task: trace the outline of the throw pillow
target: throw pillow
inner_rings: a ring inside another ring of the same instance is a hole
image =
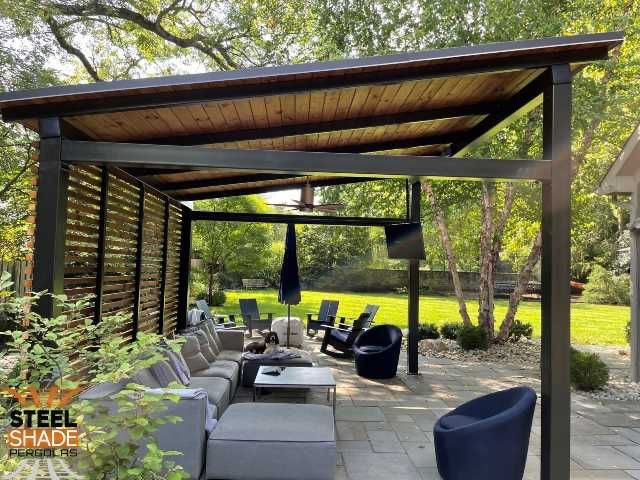
[[[161,387],[166,388],[170,383],[175,382],[180,382],[179,378],[168,363],[162,359],[150,367],[151,371],[158,381]]]
[[[210,348],[208,338],[205,332],[198,330],[195,334],[198,340],[199,344],[200,351],[209,362],[212,362],[216,360],[216,356]]]
[[[209,363],[200,351],[198,338],[194,335],[185,335],[186,341],[182,346],[181,352],[191,373],[205,369],[209,367]]]
[[[178,376],[180,380],[183,385],[189,385],[191,378],[190,372],[184,358],[180,352],[175,352],[171,349],[167,349],[166,356],[170,364],[174,371]]]
[[[210,319],[209,321],[205,322],[205,326],[209,331],[220,352],[224,350],[223,344],[213,323]]]
[[[210,347],[213,352],[216,356],[220,354],[220,350],[209,330],[206,323],[201,326],[200,331],[204,332],[207,337],[209,344]]]

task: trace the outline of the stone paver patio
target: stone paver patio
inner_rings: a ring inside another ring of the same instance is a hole
[[[535,366],[525,368],[491,363],[482,364],[457,362],[420,356],[420,376],[405,375],[406,353],[402,353],[398,376],[392,380],[376,381],[357,377],[352,361],[335,359],[319,353],[320,340],[306,340],[305,349],[312,351],[316,365],[331,366],[338,385],[338,405],[336,413],[337,446],[339,454],[335,480],[389,480],[440,479],[436,469],[432,429],[437,418],[449,410],[470,399],[493,391],[520,385],[530,385],[539,392],[540,386],[539,373]],[[574,394],[572,400],[572,434],[571,479],[640,479],[640,406],[639,402],[597,401],[582,394]],[[538,479],[540,470],[540,414],[538,401],[524,479]],[[300,402],[305,400],[304,392],[275,391],[264,397],[262,401]],[[326,403],[326,393],[320,391],[305,393],[307,402]],[[240,389],[235,401],[251,401],[250,389]],[[624,368],[624,362],[619,362],[611,367]]]

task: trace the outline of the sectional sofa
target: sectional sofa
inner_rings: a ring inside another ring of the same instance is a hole
[[[150,393],[167,391],[169,384],[179,384],[182,388],[170,390],[181,398],[178,403],[168,402],[165,414],[182,418],[181,422],[161,426],[154,435],[160,449],[182,452],[174,460],[194,479],[264,480],[283,479],[329,480],[334,478],[337,455],[333,413],[331,408],[323,405],[263,403],[239,403],[231,405],[238,386],[241,382],[242,362],[243,332],[230,330],[217,331],[211,322],[206,322],[183,333],[185,340],[180,355],[167,350],[165,359],[117,384],[101,384],[83,393],[82,398],[109,403],[115,408],[109,397],[131,382],[147,386]]]

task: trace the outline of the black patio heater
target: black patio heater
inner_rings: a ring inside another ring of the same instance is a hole
[[[284,255],[280,276],[280,285],[278,299],[279,303],[287,304],[288,308],[287,333],[287,347],[289,347],[290,337],[290,333],[291,305],[297,305],[301,299],[301,290],[298,269],[296,245],[295,226],[291,223],[287,225]]]

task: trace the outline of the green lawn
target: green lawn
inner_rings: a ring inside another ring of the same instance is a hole
[[[376,319],[376,323],[391,323],[405,328],[407,324],[407,295],[389,294],[303,291],[301,304],[292,307],[292,315],[306,318],[306,312],[316,312],[322,299],[336,299],[340,301],[338,314],[342,316],[355,317],[367,303],[380,304],[380,309]],[[622,345],[626,343],[624,329],[629,316],[629,307],[578,303],[572,305],[572,341],[576,343],[589,344],[605,344]],[[277,290],[257,290],[253,291],[227,291],[227,300],[225,306],[216,308],[217,313],[239,313],[238,298],[257,298],[261,313],[271,312],[277,315],[286,315],[286,305],[282,305],[277,302]],[[420,311],[420,321],[440,324],[459,319],[457,302],[454,297],[421,296]],[[534,325],[534,335],[540,336],[540,302],[522,302],[516,318]],[[496,317],[499,323],[507,308],[507,300],[496,300]],[[467,306],[472,318],[477,310],[477,300],[468,300]]]

